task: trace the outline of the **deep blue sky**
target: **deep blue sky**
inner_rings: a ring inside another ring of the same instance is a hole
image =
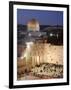
[[[28,21],[32,19],[33,18],[39,21],[40,25],[58,25],[56,24],[60,25],[63,25],[63,12],[61,11],[50,11],[44,10],[46,11],[42,10],[44,11],[40,10],[31,10],[21,9],[17,9],[17,23],[19,24],[26,25]]]

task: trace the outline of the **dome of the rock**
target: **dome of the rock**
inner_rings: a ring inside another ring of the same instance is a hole
[[[27,27],[28,31],[39,31],[40,28],[39,23],[36,19],[32,19],[27,23]]]

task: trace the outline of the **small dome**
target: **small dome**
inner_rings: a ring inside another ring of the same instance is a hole
[[[27,27],[28,31],[39,31],[40,25],[39,27],[39,22],[35,19],[30,20],[27,24]]]

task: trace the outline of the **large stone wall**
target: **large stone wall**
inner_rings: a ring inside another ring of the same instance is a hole
[[[63,65],[63,46],[54,45],[48,44],[37,44],[33,45],[30,52],[32,59],[33,66],[35,64],[46,63],[50,63],[59,64]]]
[[[27,63],[29,64],[29,62],[32,63],[32,66],[35,66],[37,64],[39,65],[40,63],[54,63],[54,64],[60,64],[63,65],[63,46],[59,46],[59,45],[43,44],[43,43],[39,44],[38,42],[37,44],[33,44],[32,46],[31,45],[29,50],[26,48],[23,54],[22,54],[22,60],[24,60],[26,62],[27,61]],[[20,58],[21,59],[20,57],[18,61],[21,62]],[[25,57],[24,56],[27,53],[27,56]],[[20,61],[19,60],[20,60]]]

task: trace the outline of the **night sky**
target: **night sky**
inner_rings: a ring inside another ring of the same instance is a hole
[[[52,11],[42,10],[44,11],[40,10],[31,10],[21,9],[17,9],[17,23],[19,24],[26,25],[28,22],[30,20],[34,18],[34,19],[39,20],[37,21],[41,24],[39,25],[53,25],[51,26],[56,25],[63,25],[63,11]]]

